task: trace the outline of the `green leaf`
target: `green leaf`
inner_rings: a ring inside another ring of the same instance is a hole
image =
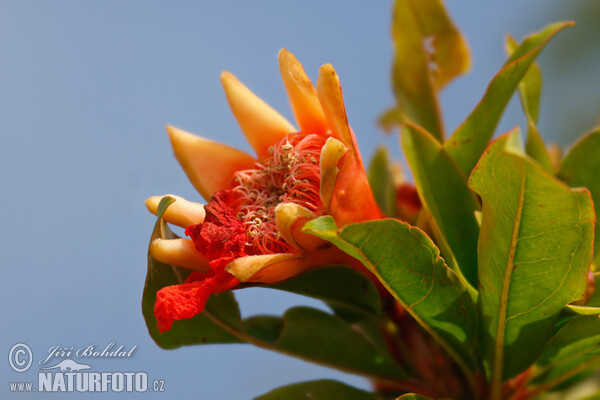
[[[586,187],[591,193],[595,206],[595,212],[597,216],[600,215],[600,128],[597,128],[578,141],[575,145],[563,159],[558,176],[560,178],[572,187]],[[594,252],[594,263],[600,267],[600,223],[597,223],[595,229]]]
[[[572,312],[566,306],[563,310],[559,316],[553,330],[553,334],[554,334],[559,331],[562,327],[572,320],[579,317],[579,315]]]
[[[492,377],[492,399],[498,398],[503,380],[510,378],[525,370],[539,356],[553,331],[554,326],[564,306],[580,297],[585,287],[591,254],[594,216],[589,194],[586,190],[572,190],[510,146],[521,139],[516,129],[512,134],[504,135],[491,145],[473,171],[469,181],[469,186],[481,196],[483,205],[478,251],[479,267],[479,282],[480,342],[485,364]]]
[[[588,397],[580,397],[580,394],[583,389],[587,394],[589,391],[589,386],[585,384],[585,381],[589,378],[594,381],[598,379],[591,375],[595,372],[593,368],[582,371],[581,373],[576,373],[557,384],[550,389],[551,393],[561,394],[562,398],[571,398],[575,395],[577,400],[583,400]],[[580,388],[582,387],[588,386],[584,389]],[[593,400],[600,400],[597,398]],[[598,388],[598,385],[594,386]]]
[[[255,398],[257,400],[279,400],[283,399],[290,400],[304,400],[308,399],[315,400],[381,400],[381,397],[375,394],[363,391],[347,385],[343,383],[332,380],[317,380],[312,381],[297,383],[278,388],[266,394]]]
[[[474,193],[467,187],[467,178],[442,146],[430,135],[420,128],[406,123],[401,132],[402,145],[409,165],[413,174],[416,186],[422,202],[430,212],[433,217],[433,228],[435,236],[445,258],[451,267],[465,278],[473,287],[477,287],[477,243],[479,231],[479,226],[474,213],[480,208]]]
[[[587,371],[588,373],[600,364],[600,318],[595,316],[582,316],[574,319],[565,324],[551,340],[538,360],[532,373],[531,383],[534,392],[547,390],[575,376]]]
[[[412,393],[411,393],[400,396],[395,400],[433,400],[429,397],[428,397]]]
[[[154,313],[154,306],[156,299],[156,294],[162,287],[183,283],[191,271],[161,263],[155,259],[148,252],[148,269],[142,302],[142,310],[149,333],[158,346],[167,349],[172,349],[186,345],[216,343],[236,343],[241,341],[221,328],[208,318],[204,313],[190,319],[174,322],[171,330],[159,334]],[[206,306],[206,310],[215,310],[224,318],[235,324],[240,324],[240,316],[239,309],[232,293],[221,293],[210,298]],[[161,201],[158,208],[158,218],[149,243],[156,239],[172,239],[177,237],[171,231],[163,220],[162,216],[167,207],[175,200],[169,197],[165,197]]]
[[[528,121],[528,131],[526,147],[527,154],[535,160],[545,169],[550,173],[554,173],[551,160],[546,147],[536,126],[538,118],[541,93],[542,81],[541,71],[537,63],[532,62],[528,70],[518,85],[518,89],[519,95],[523,109]],[[518,43],[509,35],[506,42],[507,52],[509,56],[518,48]]]
[[[405,118],[400,110],[396,107],[391,107],[385,111],[378,117],[377,122],[382,129],[383,129],[385,133],[391,133],[394,128],[398,126],[402,125]]]
[[[389,342],[390,330],[389,319],[387,327],[383,325],[381,320],[378,320],[370,318],[363,318],[359,320],[351,323],[353,328],[354,329],[367,339],[381,351],[390,352],[390,346]]]
[[[470,65],[470,57],[467,43],[450,18],[441,0],[412,0],[410,4],[415,17],[417,19],[428,57],[430,71],[437,89],[441,89],[454,78],[468,70]]]
[[[518,90],[524,112],[527,118],[535,123],[537,123],[539,111],[539,104],[541,96],[542,78],[541,71],[537,63],[532,62],[529,68],[518,85]],[[508,35],[506,39],[506,46],[508,55],[510,56],[518,49],[519,45],[512,36]]]
[[[529,36],[512,54],[504,66],[491,81],[482,99],[473,111],[446,142],[444,147],[457,163],[460,168],[466,175],[470,173],[487,146],[491,138],[503,112],[517,86],[535,59],[551,38],[564,28],[573,25],[572,21],[550,25],[537,34]]]
[[[281,332],[284,323],[282,318],[273,316],[255,316],[244,319],[244,324],[246,332],[253,337],[269,344],[275,344]]]
[[[267,348],[303,359],[352,373],[356,373],[376,379],[393,380],[404,379],[407,375],[402,369],[390,356],[387,351],[384,352],[352,327],[341,319],[323,311],[307,307],[295,307],[286,311],[283,318],[259,316],[250,318],[244,321],[247,332],[262,341],[261,347]]]
[[[461,365],[468,371],[475,367],[476,362],[472,353],[472,343],[475,333],[474,309],[470,295],[455,273],[446,266],[437,249],[430,239],[419,229],[397,220],[380,220],[348,225],[339,231],[332,217],[326,216],[309,221],[302,229],[334,244],[343,251],[360,261],[373,272],[387,289],[448,352]]]
[[[581,315],[600,315],[600,272],[594,274],[594,292],[590,298],[585,305],[569,305],[565,308],[570,312]]]
[[[157,208],[157,216],[158,220],[161,220],[164,214],[169,206],[176,201],[173,197],[168,196],[164,196],[159,203],[158,207]]]
[[[269,285],[265,287],[286,291],[318,299],[337,307],[342,307],[363,314],[377,316],[381,314],[381,302],[378,290],[368,277],[344,266],[333,266],[316,269],[302,274],[292,279],[275,284]]]
[[[526,151],[528,155],[536,161],[547,171],[552,174],[555,173],[553,165],[549,154],[546,146],[538,130],[534,123],[530,120],[528,123],[528,133],[526,145]]]
[[[437,92],[455,77],[465,72],[469,68],[470,60],[466,42],[451,20],[441,0],[395,0],[393,27],[391,29],[396,52],[392,72],[392,79],[397,106],[380,116],[380,124],[388,131],[392,126],[410,121],[424,127],[441,141],[444,135],[441,113],[439,107]]]
[[[592,394],[586,395],[585,396],[585,397],[578,399],[581,400],[600,400],[600,390],[599,390]]]
[[[396,192],[394,178],[390,163],[388,152],[385,147],[380,147],[375,153],[370,163],[367,175],[374,196],[377,203],[386,216],[391,216],[395,215],[395,210]]]
[[[435,85],[430,70],[429,64],[430,58],[425,48],[423,33],[419,24],[419,20],[414,9],[414,4],[421,0],[396,0],[394,8],[392,33],[395,55],[392,70],[392,81],[398,108],[403,119],[420,125],[430,132],[439,140],[443,140],[444,133]]]
[[[276,345],[279,350],[313,360],[318,360],[322,362],[350,372],[359,371],[366,375],[395,379],[406,377],[405,373],[390,357],[387,353],[382,353],[372,344],[341,319],[325,312],[307,307],[296,307],[285,312],[283,319],[284,325]]]

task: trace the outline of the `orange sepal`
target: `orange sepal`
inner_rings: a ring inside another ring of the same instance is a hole
[[[234,115],[241,129],[260,160],[264,160],[269,156],[268,148],[281,140],[288,134],[297,130],[282,116],[257,96],[244,85],[232,74],[224,71],[221,75],[221,80],[230,108]]]
[[[326,64],[320,67],[317,83],[317,94],[322,107],[324,111],[327,122],[332,131],[332,135],[339,140],[354,153],[356,158],[360,160],[360,156],[354,135],[349,125],[346,112],[341,86],[338,75],[331,64]]]
[[[177,128],[167,126],[169,136],[176,157],[191,182],[205,199],[209,200],[212,194],[217,191],[230,188],[233,175],[235,171],[253,168],[257,159],[244,152],[228,146],[196,136]]]
[[[326,119],[315,89],[312,83],[306,74],[303,67],[298,61],[295,56],[286,49],[281,49],[278,56],[280,71],[289,99],[295,117],[302,132],[314,133],[323,135],[327,133],[328,128]]]

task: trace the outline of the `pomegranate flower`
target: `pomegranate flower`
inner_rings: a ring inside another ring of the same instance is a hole
[[[154,310],[160,332],[170,329],[173,321],[189,318],[202,312],[206,301],[211,294],[232,289],[243,282],[274,283],[287,279],[314,267],[344,263],[367,273],[362,265],[326,242],[302,232],[301,228],[308,220],[324,215],[331,215],[339,226],[384,217],[372,195],[353,133],[348,123],[338,76],[330,63],[320,67],[316,90],[301,65],[291,53],[284,49],[279,52],[280,71],[299,130],[255,95],[228,72],[222,72],[221,80],[232,111],[257,157],[216,142],[201,138],[173,127],[167,127],[175,155],[191,182],[208,202],[205,206],[176,197],[163,216],[166,221],[185,228],[189,239],[155,240],[150,244],[150,252],[154,258],[165,263],[195,270],[183,284],[165,287],[158,292]],[[161,196],[154,196],[145,201],[148,209],[156,215]]]

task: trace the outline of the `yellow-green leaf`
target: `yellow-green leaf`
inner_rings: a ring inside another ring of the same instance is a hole
[[[433,218],[433,230],[447,263],[469,282],[472,287],[477,288],[477,243],[479,232],[479,226],[475,216],[475,211],[480,209],[477,199],[467,185],[467,178],[448,154],[441,144],[425,131],[411,124],[406,124],[402,130],[401,136],[403,149],[412,172],[421,201],[430,212]]]
[[[467,289],[454,272],[448,268],[432,241],[420,230],[398,220],[387,219],[347,225],[340,231],[331,216],[325,216],[310,221],[303,227],[304,231],[315,235],[334,244],[341,250],[362,262],[403,306],[448,352],[464,369],[467,374],[475,369],[477,362],[473,353],[472,341],[475,334],[475,312],[473,303]]]
[[[597,128],[579,140],[575,145],[563,159],[558,176],[572,187],[586,187],[591,193],[594,203],[596,216],[600,215],[600,128]],[[595,229],[594,250],[594,261],[597,266],[600,266],[600,223],[597,221]]]
[[[380,147],[374,154],[369,165],[367,176],[374,196],[377,203],[386,216],[394,216],[396,208],[396,195],[393,171],[391,167],[388,152],[386,148]]]
[[[523,109],[527,118],[535,123],[537,123],[539,111],[539,106],[541,94],[542,80],[541,70],[537,64],[533,61],[518,86],[519,95]],[[517,41],[512,36],[508,35],[506,39],[506,49],[509,57],[518,49],[519,45]]]
[[[519,141],[518,130],[500,138],[490,146],[471,174],[469,185],[482,198],[482,219],[478,244],[479,278],[480,345],[485,365],[492,379],[492,399],[499,399],[503,381],[523,371],[535,361],[549,339],[563,307],[581,296],[586,285],[588,268],[591,261],[594,217],[591,199],[587,190],[569,188],[510,145]]]
[[[392,81],[400,117],[422,126],[440,140],[444,138],[442,119],[434,81],[429,67],[430,57],[425,48],[424,37],[415,11],[413,7],[415,0],[395,0],[392,32],[395,55],[392,70]]]
[[[580,374],[587,372],[588,374],[596,367],[600,365],[600,319],[596,316],[586,316],[573,319],[566,324],[554,335],[546,348],[536,363],[531,380],[532,384],[530,391],[536,393],[544,391],[556,386]]]
[[[529,156],[535,160],[548,172],[554,174],[555,172],[551,159],[546,146],[536,126],[532,120],[528,120],[528,130],[526,146],[526,151]]]
[[[594,283],[594,292],[584,305],[574,304],[566,306],[566,310],[572,313],[582,315],[600,315],[600,273],[596,273],[593,275]]]
[[[537,63],[533,62],[518,86],[518,91],[522,107],[527,118],[528,124],[528,131],[526,147],[527,153],[549,172],[554,173],[550,157],[546,147],[536,126],[538,118],[542,84],[542,76],[541,71]],[[506,42],[506,47],[509,57],[518,47],[518,43],[508,34]]]
[[[405,394],[397,398],[396,400],[431,400],[431,398],[429,397],[424,396],[412,393],[407,393],[409,394]]]
[[[352,400],[381,400],[384,398],[375,394],[366,392],[347,385],[343,383],[331,380],[318,380],[305,382],[296,383],[278,388],[256,398],[254,400],[304,400],[308,399],[315,400],[326,400],[337,399],[341,400],[345,399]]]
[[[441,0],[411,0],[412,9],[419,25],[422,37],[425,42],[429,57],[431,72],[436,88],[441,89],[454,78],[468,70],[470,65],[470,57],[467,43],[450,18]]]
[[[503,112],[517,86],[537,56],[551,39],[561,30],[574,24],[570,22],[564,22],[551,25],[541,31],[526,38],[512,54],[502,68],[491,81],[482,99],[473,111],[445,143],[444,147],[455,160],[465,174],[469,175],[471,171],[486,148],[493,134]]]
[[[266,287],[290,292],[318,299],[331,306],[344,308],[344,309],[365,315],[376,316],[381,315],[381,300],[376,287],[368,277],[346,266],[332,266],[319,268],[302,274],[292,279],[266,286]]]

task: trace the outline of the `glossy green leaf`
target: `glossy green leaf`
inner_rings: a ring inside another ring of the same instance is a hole
[[[554,173],[550,157],[546,147],[536,126],[538,118],[542,84],[542,76],[541,71],[537,63],[533,62],[519,84],[518,85],[518,91],[522,107],[527,118],[528,126],[528,130],[526,148],[526,152],[544,168],[549,172]],[[507,52],[509,56],[518,48],[518,43],[509,35],[506,42]]]
[[[591,254],[594,216],[590,196],[586,190],[572,190],[527,158],[512,143],[520,143],[518,130],[501,137],[491,145],[473,171],[468,185],[482,197],[482,220],[478,247],[479,279],[480,345],[485,364],[492,377],[492,399],[498,398],[503,380],[513,377],[531,365],[542,351],[564,306],[580,297],[585,287]]]
[[[392,33],[395,55],[392,70],[392,82],[399,112],[404,121],[410,121],[423,127],[430,132],[439,140],[443,140],[443,127],[434,80],[431,75],[429,64],[430,58],[425,47],[424,38],[414,7],[415,0],[396,0],[393,13]]]
[[[600,272],[594,274],[594,292],[587,302],[583,305],[568,305],[567,310],[573,313],[581,315],[600,315]]]
[[[315,400],[381,400],[382,398],[375,394],[363,391],[334,380],[319,380],[297,383],[278,388],[266,394],[255,398],[257,400],[304,400],[308,399]]]
[[[283,316],[284,325],[281,334],[276,344],[278,349],[314,360],[318,360],[349,372],[360,371],[367,375],[383,377],[394,379],[403,378],[406,374],[390,357],[387,353],[381,353],[368,341],[340,318],[319,310],[303,307],[289,309]]]
[[[411,169],[420,198],[433,217],[433,227],[437,241],[440,245],[443,255],[451,267],[460,272],[473,287],[477,287],[477,243],[479,231],[479,226],[475,216],[475,211],[479,209],[478,201],[473,193],[467,186],[467,178],[442,146],[430,135],[420,128],[406,123],[401,132],[402,145],[409,165]]]
[[[263,342],[274,344],[279,337],[284,323],[282,318],[274,316],[264,316],[255,316],[247,318],[243,321],[246,332],[251,336]]]
[[[594,379],[594,368],[591,369],[587,369],[579,373],[576,373],[572,376],[565,379],[561,382],[552,387],[548,392],[559,394],[564,398],[573,398],[573,396],[578,396],[574,398],[577,400],[583,400],[588,397],[580,397],[581,391],[582,390],[579,385],[583,386],[588,378]],[[592,400],[600,400],[600,399],[596,398]],[[588,393],[589,389],[584,391]]]
[[[572,187],[584,187],[588,188],[594,201],[596,216],[600,215],[600,128],[594,130],[585,136],[579,141],[575,145],[563,159],[558,176]],[[594,263],[600,267],[600,223],[597,223],[595,229],[594,252]]]
[[[523,109],[527,118],[535,123],[537,123],[539,112],[539,105],[541,96],[542,80],[541,70],[537,64],[538,63],[532,62],[529,68],[518,85],[518,89],[519,95]],[[508,55],[510,56],[518,49],[519,45],[512,36],[508,35],[506,39],[506,47]]]
[[[532,391],[541,391],[549,389],[587,371],[588,373],[595,367],[600,366],[600,318],[595,316],[583,316],[574,319],[565,324],[551,340],[538,360],[532,373],[531,385],[533,386]]]
[[[376,316],[381,314],[381,302],[378,290],[368,277],[344,266],[332,266],[309,271],[289,280],[267,286],[274,289],[283,290],[321,300],[331,305],[363,314]]]
[[[553,334],[557,333],[562,327],[572,320],[579,317],[579,315],[574,313],[571,311],[566,307],[565,307],[559,316],[553,330]]]
[[[215,343],[235,343],[241,341],[217,325],[203,313],[191,319],[174,322],[171,330],[159,334],[154,313],[154,307],[157,291],[167,286],[183,283],[191,271],[181,268],[168,265],[157,261],[148,252],[148,269],[142,302],[142,310],[148,330],[151,336],[160,347],[167,349],[171,349],[187,345]],[[206,310],[214,310],[234,324],[241,322],[238,306],[232,293],[224,293],[210,297],[206,306]],[[151,237],[150,244],[155,238],[170,239],[177,238],[162,219],[165,209],[175,200],[165,197],[159,205],[158,213],[159,217]]]
[[[390,352],[389,341],[389,331],[384,328],[381,320],[378,320],[370,318],[363,318],[352,323],[352,327],[363,336],[366,338],[381,351]]]
[[[528,132],[526,146],[526,151],[528,155],[536,161],[547,171],[553,174],[555,173],[549,153],[545,144],[537,128],[531,119],[528,123]]]
[[[433,242],[419,229],[397,220],[389,219],[347,225],[339,231],[332,217],[326,216],[311,220],[304,226],[304,230],[334,244],[343,251],[360,261],[375,274],[386,288],[427,331],[442,344],[451,356],[468,371],[473,369],[476,363],[472,351],[472,341],[475,329],[474,308],[470,295],[455,273],[446,266]]]
[[[380,147],[375,153],[372,158],[367,173],[370,186],[377,203],[386,216],[394,216],[396,208],[396,194],[394,177],[389,158],[388,152],[385,147]]]
[[[577,355],[582,355],[589,358],[595,354],[600,357],[600,318],[593,316],[580,316],[575,319],[570,321],[557,332],[548,344],[536,363],[537,370],[544,368],[553,367]]]
[[[338,317],[317,309],[305,307],[296,307],[287,310],[282,318],[274,317],[252,317],[245,321],[247,332],[265,342],[262,347],[342,370],[347,372],[360,374],[374,378],[394,380],[406,378],[406,374],[390,356],[387,351],[383,351],[368,340],[364,336]]]
[[[571,22],[552,24],[540,32],[526,38],[512,54],[502,68],[491,81],[482,99],[473,111],[446,142],[444,147],[457,163],[460,168],[465,174],[469,175],[471,171],[486,148],[491,138],[503,112],[517,86],[535,59],[551,38],[564,28],[573,25]]]

